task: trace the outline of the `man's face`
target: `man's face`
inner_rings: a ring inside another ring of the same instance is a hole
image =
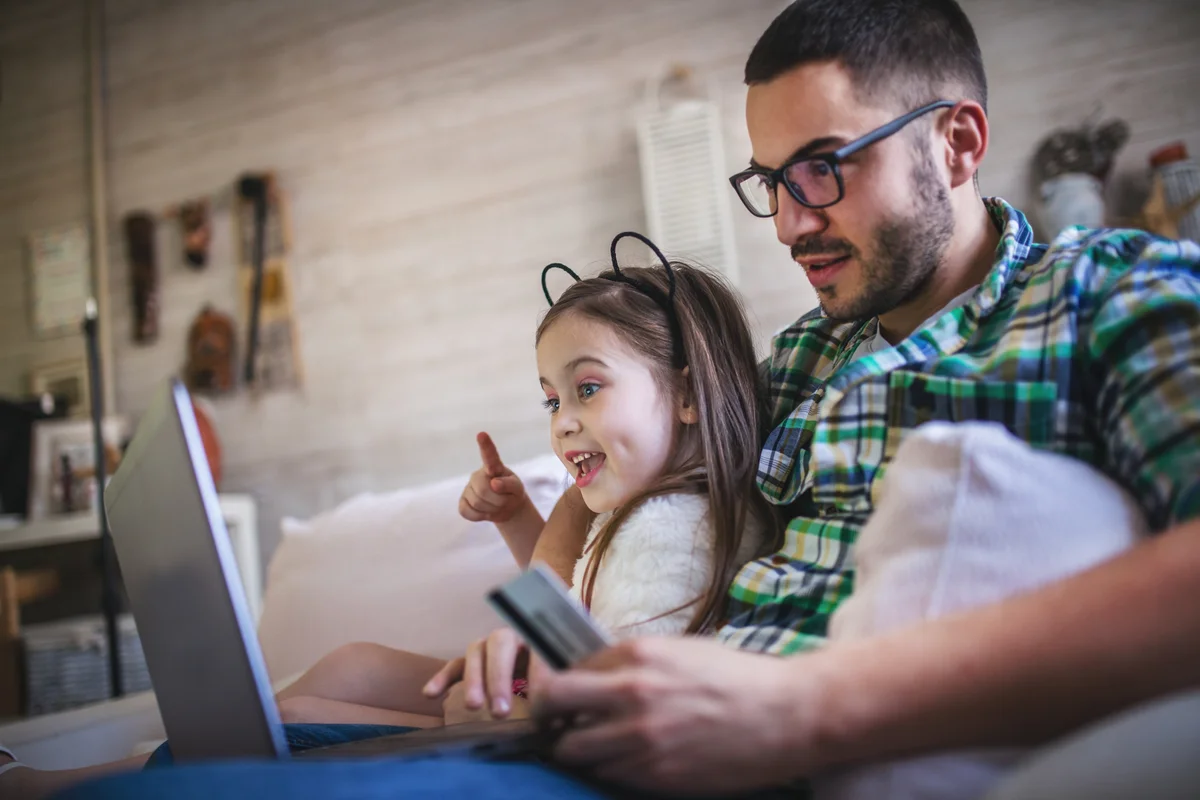
[[[794,259],[804,268],[828,317],[841,320],[860,319],[887,313],[919,296],[937,268],[953,231],[954,220],[946,177],[936,164],[928,138],[928,123],[919,122],[856,153],[841,164],[845,193],[838,203],[823,209],[810,209],[797,202],[783,186],[778,187],[778,212],[773,218],[779,240],[790,248]],[[867,106],[856,95],[848,72],[836,62],[800,66],[768,83],[750,86],[747,99],[747,122],[755,163],[774,170],[790,160],[803,148],[805,153],[830,152],[911,110]]]

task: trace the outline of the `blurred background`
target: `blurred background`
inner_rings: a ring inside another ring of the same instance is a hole
[[[700,98],[708,111],[690,133],[706,155],[698,198],[746,163],[750,151],[743,118],[742,65],[756,39],[786,3],[779,0],[105,0],[0,0],[0,395],[20,404],[50,389],[67,395],[67,416],[86,416],[79,326],[56,325],[44,291],[67,303],[71,263],[87,265],[85,294],[98,297],[107,410],[132,426],[166,376],[188,374],[198,389],[223,492],[252,499],[262,564],[276,548],[281,517],[307,517],[362,492],[384,491],[464,473],[479,463],[473,434],[486,429],[513,463],[547,451],[548,432],[536,377],[532,336],[546,304],[537,278],[544,263],[560,260],[589,275],[606,263],[611,236],[625,229],[652,232],[647,212],[673,190],[647,174],[670,160],[671,136],[639,140],[639,125],[657,92],[660,109],[682,98]],[[1035,155],[1051,133],[1122,120],[1128,129],[1103,171],[1107,219],[1132,220],[1148,200],[1152,153],[1177,141],[1200,153],[1200,5],[1194,0],[962,0],[980,38],[989,78],[992,137],[980,187],[1032,212],[1039,198]],[[762,351],[773,333],[816,305],[813,293],[766,220],[752,219],[729,192],[705,206],[725,233],[720,257],[747,301]],[[249,386],[240,375],[247,342],[246,304],[256,185],[267,196],[267,303],[275,302],[288,381]],[[54,472],[41,476],[49,516],[87,508],[86,496],[63,508],[65,485]],[[232,344],[232,385],[224,387],[198,363]],[[19,557],[0,528],[0,557]],[[32,521],[10,509],[12,531]]]

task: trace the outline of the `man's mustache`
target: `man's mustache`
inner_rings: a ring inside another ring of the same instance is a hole
[[[794,243],[790,248],[792,259],[797,260],[807,256],[833,256],[838,257],[854,254],[854,247],[844,240],[822,239],[809,239]]]

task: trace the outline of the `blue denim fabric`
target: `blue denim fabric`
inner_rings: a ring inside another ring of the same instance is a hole
[[[653,796],[621,789],[608,789],[542,763],[496,762],[462,756],[330,761],[289,761],[243,760],[167,766],[173,762],[166,743],[153,754],[144,771],[116,775],[72,787],[55,796],[55,800],[149,800],[153,798],[253,800],[285,796],[289,800],[389,800],[419,798],[471,797],[481,800],[601,800],[605,798],[649,798]],[[404,732],[415,729],[377,725],[292,724],[283,726],[291,752]],[[769,790],[736,796],[745,800],[768,800],[808,796],[803,790]]]
[[[489,762],[463,757],[401,759],[383,759],[348,761],[240,761],[178,766],[117,775],[74,787],[56,796],[54,800],[212,800],[264,800],[275,797],[290,800],[421,800],[428,798],[471,798],[475,800],[601,800],[606,797],[627,800],[652,797],[622,789],[608,791],[541,763]],[[776,790],[735,796],[739,800],[770,800],[807,796],[802,790]]]
[[[291,800],[406,800],[429,798],[478,798],[484,800],[599,800],[609,796],[581,781],[541,765],[520,763],[491,763],[465,758],[435,758],[408,760],[308,761],[234,761],[147,770],[116,775],[73,787],[56,796],[54,800],[213,800],[265,800],[270,797]],[[624,792],[614,796],[630,797]]]
[[[315,748],[413,731],[416,728],[369,724],[286,724],[284,728],[289,750],[294,753]],[[174,763],[168,742],[164,742],[151,756],[146,763],[147,768],[166,766]]]

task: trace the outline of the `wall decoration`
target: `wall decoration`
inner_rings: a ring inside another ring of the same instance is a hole
[[[293,309],[290,274],[287,261],[291,235],[287,201],[272,173],[243,175],[237,183],[237,202],[235,214],[239,247],[239,284],[246,324],[246,342],[243,357],[243,382],[255,391],[296,388],[302,384],[303,375]]]
[[[95,484],[93,431],[90,419],[80,420],[42,420],[34,423],[31,453],[30,492],[27,517],[31,522],[59,515],[93,510],[96,496]],[[122,417],[113,416],[105,419],[102,427],[106,450],[106,474],[111,477],[119,463],[124,442],[129,433],[128,422]]]
[[[35,366],[30,374],[30,390],[33,395],[38,396],[48,394],[66,403],[66,416],[73,418],[84,417],[88,415],[90,407],[90,391],[86,361],[82,358]]]
[[[207,265],[212,232],[209,201],[204,198],[183,203],[179,208],[178,215],[183,229],[184,257],[185,263],[199,271]]]
[[[134,325],[133,340],[139,344],[148,344],[157,341],[159,330],[159,285],[156,255],[156,220],[150,213],[138,211],[127,214],[124,221],[134,312]]]
[[[1129,126],[1123,120],[1115,119],[1098,125],[1088,121],[1076,127],[1054,130],[1041,142],[1034,159],[1034,176],[1040,191],[1039,219],[1043,226],[1042,236],[1050,240],[1066,227],[1073,225],[1100,227],[1106,223],[1104,188],[1117,153],[1130,138]]]
[[[1176,142],[1160,148],[1150,154],[1151,178],[1151,192],[1139,219],[1140,227],[1167,238],[1200,241],[1200,165],[1188,157],[1186,146],[1183,142]]]
[[[187,359],[184,369],[184,381],[191,392],[218,394],[232,390],[235,385],[235,330],[233,321],[230,317],[207,305],[197,315],[189,329]]]
[[[85,303],[91,292],[90,236],[86,227],[79,225],[38,231],[28,236],[32,292],[32,317],[35,334],[43,338],[77,333],[83,316]]]

